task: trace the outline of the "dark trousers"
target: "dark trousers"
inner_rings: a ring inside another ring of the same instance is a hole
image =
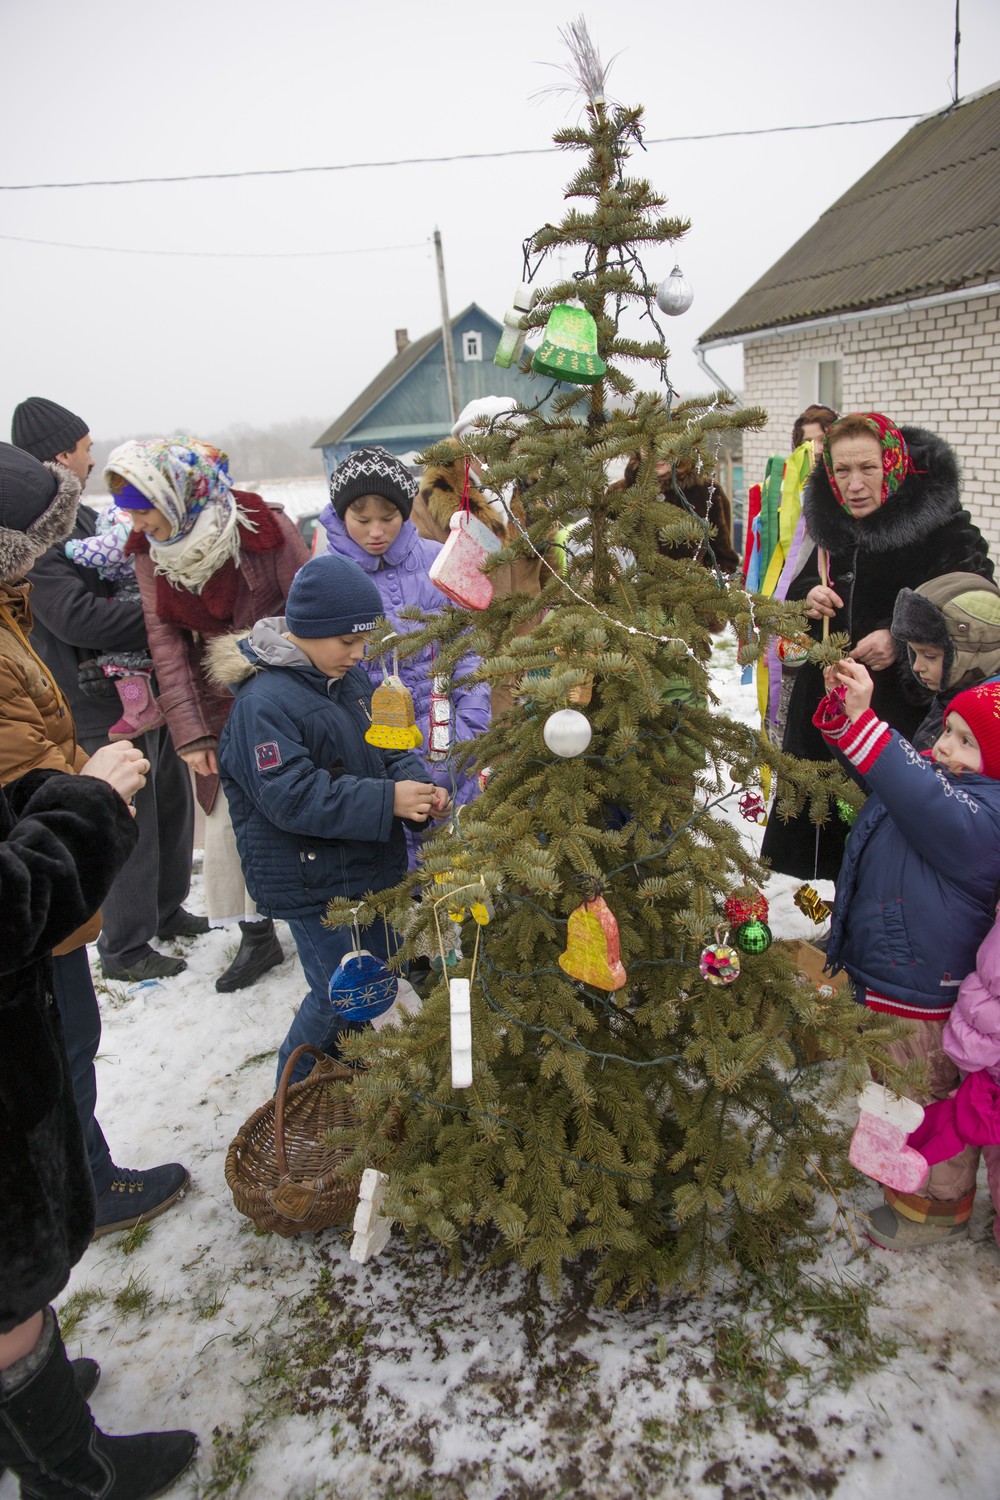
[[[86,945],[66,955],[53,957],[53,987],[65,1037],[74,1099],[84,1138],[96,1195],[100,1196],[111,1184],[114,1168],[108,1145],[96,1119],[97,1083],[94,1062],[101,1039],[101,1017],[91,975]]]
[[[185,901],[190,887],[194,817],[194,805],[189,771],[174,749],[166,725],[137,738],[136,744],[151,762],[146,784],[134,799],[139,840],[102,905],[103,929],[97,944],[101,958],[114,967],[124,969],[147,953],[155,935]],[[81,741],[88,755],[108,741],[104,736]]]

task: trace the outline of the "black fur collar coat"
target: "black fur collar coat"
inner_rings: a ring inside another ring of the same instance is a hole
[[[52,991],[50,950],[88,919],[98,907],[136,842],[135,824],[123,799],[102,780],[50,771],[34,771],[0,789],[0,1332],[7,1332],[39,1310],[62,1289],[91,1238],[94,1220],[93,1186],[73,1096],[61,1026]]]
[[[820,580],[818,546],[829,554],[829,583],[845,602],[830,623],[830,631],[849,635],[852,647],[872,631],[890,628],[896,596],[901,588],[916,589],[927,580],[955,570],[993,578],[993,566],[985,539],[959,502],[960,477],[955,453],[944,439],[922,428],[905,426],[901,429],[917,472],[908,476],[893,496],[874,514],[857,521],[837,501],[822,464],[816,465],[804,491],[803,510],[813,549],[788,592],[789,600],[802,600]],[[772,811],[761,851],[776,871],[804,878],[837,878],[847,829],[836,819],[822,829],[817,859],[816,828],[804,814],[785,823]],[[796,670],[783,743],[785,749],[802,759],[828,761],[829,753],[811,718],[824,692],[821,669],[808,663]],[[896,665],[874,673],[873,710],[891,726],[907,736],[917,728],[926,710],[926,695],[919,691],[910,673]],[[812,635],[821,638],[822,621],[811,621]]]

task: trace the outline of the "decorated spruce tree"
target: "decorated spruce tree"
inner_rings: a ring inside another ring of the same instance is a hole
[[[751,658],[764,638],[796,628],[787,606],[748,596],[713,564],[713,533],[682,499],[672,506],[659,495],[657,465],[712,475],[722,433],[764,420],[724,398],[674,401],[655,290],[643,267],[687,230],[629,161],[642,144],[642,111],[605,102],[602,69],[578,30],[573,52],[584,90],[579,124],[554,137],[576,164],[564,216],[525,242],[525,268],[539,290],[524,325],[548,332],[535,357],[540,405],[560,376],[548,416],[529,406],[486,422],[466,443],[487,492],[513,517],[511,542],[482,561],[488,579],[517,559],[542,559],[540,596],[496,592],[485,608],[449,608],[394,645],[403,653],[433,641],[443,677],[474,652],[481,681],[514,684],[515,702],[467,752],[481,772],[483,793],[425,843],[424,865],[399,888],[367,899],[360,921],[385,918],[407,937],[406,953],[440,953],[438,980],[425,989],[422,1009],[399,1026],[353,1037],[345,1050],[366,1064],[353,1087],[363,1132],[355,1162],[387,1172],[386,1211],[408,1231],[429,1233],[453,1251],[512,1257],[557,1279],[565,1262],[587,1257],[604,1295],[631,1296],[648,1287],[696,1284],[723,1261],[763,1271],[808,1249],[815,1198],[844,1180],[846,1137],[827,1106],[862,1083],[894,1023],[876,1030],[845,994],[823,994],[799,980],[790,954],[769,940],[759,890],[765,879],[728,811],[758,786],[763,757],[778,765],[791,805],[808,797],[820,819],[844,785],[835,767],[796,767],[713,703],[708,671],[715,633],[731,622]],[[597,335],[592,351],[558,344],[568,308]],[[554,249],[580,264],[573,278],[544,283]],[[609,470],[636,455],[639,474],[629,487],[609,485]],[[840,1067],[806,1065],[810,1042],[841,1061]],[[636,371],[655,373],[658,389],[639,389]],[[468,1066],[465,980],[471,1017],[471,1075]],[[349,921],[348,908],[335,904],[330,920]],[[448,911],[460,916],[459,944]]]

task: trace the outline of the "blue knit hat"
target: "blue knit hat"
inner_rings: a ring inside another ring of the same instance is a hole
[[[325,553],[310,559],[297,572],[289,589],[285,612],[286,625],[292,634],[304,639],[316,639],[347,635],[371,630],[385,610],[377,587],[357,564],[334,553]]]

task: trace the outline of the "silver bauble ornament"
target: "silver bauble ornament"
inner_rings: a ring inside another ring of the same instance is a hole
[[[662,312],[669,316],[677,316],[686,312],[693,303],[693,292],[679,265],[675,265],[669,277],[659,285],[656,295],[656,304]]]
[[[581,754],[586,750],[591,740],[592,732],[591,726],[585,715],[574,709],[561,709],[551,714],[544,724],[543,735],[545,743],[552,753],[562,758],[572,758]]]

